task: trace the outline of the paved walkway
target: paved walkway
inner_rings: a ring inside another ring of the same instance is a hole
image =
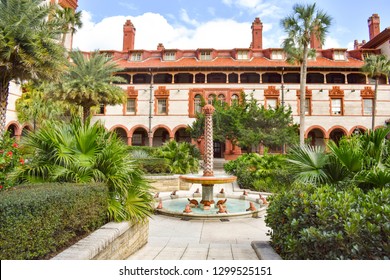
[[[251,241],[266,241],[270,238],[265,234],[269,231],[265,224],[263,215],[258,218],[233,218],[217,220],[183,220],[179,218],[171,217],[160,215],[155,215],[150,219],[149,230],[149,239],[147,244],[137,252],[128,258],[131,260],[253,260],[258,258],[254,250],[251,246]],[[226,184],[213,187],[216,193],[223,187],[227,193],[237,193],[243,191],[234,189],[232,184]],[[188,192],[183,191],[179,191],[178,194],[183,196],[190,195],[198,188],[202,187],[194,183]],[[248,194],[258,198],[258,194]],[[168,194],[160,194],[164,196]]]
[[[130,260],[253,260],[258,258],[254,250],[251,246],[251,241],[265,241],[270,239],[266,235],[267,229],[264,222],[264,217],[258,218],[245,218],[229,219],[229,221],[193,220],[187,221],[172,217],[157,215],[150,220],[149,237],[149,242],[136,253],[129,257]]]

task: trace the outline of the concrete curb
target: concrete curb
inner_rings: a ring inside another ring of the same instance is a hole
[[[54,260],[81,260],[104,259],[122,259],[126,258],[147,243],[148,233],[148,227],[149,223],[142,224],[133,224],[129,222],[123,222],[119,223],[111,222],[106,224],[86,237],[62,252],[51,259]]]
[[[270,241],[252,241],[251,244],[252,247],[255,251],[257,255],[260,260],[282,260],[282,259],[274,250],[271,246],[269,242]]]

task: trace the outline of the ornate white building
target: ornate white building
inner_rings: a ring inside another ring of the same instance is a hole
[[[183,50],[179,49],[167,49],[160,43],[155,50],[134,49],[136,29],[128,19],[123,26],[123,50],[103,51],[113,57],[124,70],[117,74],[125,78],[126,83],[120,85],[127,94],[127,100],[125,104],[114,106],[102,106],[100,112],[94,116],[94,120],[102,120],[108,130],[116,131],[128,145],[158,146],[171,139],[182,141],[191,141],[186,129],[195,119],[195,115],[200,109],[201,100],[218,100],[230,103],[239,98],[241,92],[250,95],[266,106],[274,107],[282,103],[291,106],[295,123],[299,123],[299,67],[287,63],[282,48],[262,49],[262,22],[257,17],[252,24],[252,41],[249,48],[226,49],[222,50],[210,49]],[[310,47],[317,49],[316,58],[309,61],[305,104],[306,108],[305,136],[314,145],[324,145],[328,138],[336,140],[342,136],[366,130],[371,127],[372,102],[374,95],[373,82],[360,70],[364,63],[364,57],[370,54],[382,54],[390,55],[390,31],[388,27],[380,33],[380,17],[376,13],[368,19],[369,41],[360,43],[356,41],[354,51],[343,48],[325,50],[313,36]],[[376,126],[383,126],[390,118],[390,92],[389,77],[383,76],[380,81],[376,113]],[[215,157],[233,158],[242,152],[236,146],[234,152],[230,141],[222,143],[215,141],[214,146]],[[14,130],[15,135],[21,135],[24,125],[17,123],[12,102],[18,97],[15,93],[10,100],[8,129]],[[62,4],[74,3],[77,8],[77,1],[58,1]],[[12,92],[19,92],[18,85],[14,85]]]

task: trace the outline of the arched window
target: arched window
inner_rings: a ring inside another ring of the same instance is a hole
[[[208,104],[209,104],[213,105],[216,99],[216,95],[214,94],[210,94],[208,97]]]
[[[219,94],[218,97],[218,101],[222,106],[223,104],[223,102],[224,104],[226,100],[225,99],[225,95],[223,94]]]
[[[233,94],[231,97],[231,105],[238,104],[239,100],[239,96],[237,94]]]

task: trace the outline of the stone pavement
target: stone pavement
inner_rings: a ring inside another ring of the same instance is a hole
[[[258,258],[254,250],[251,246],[251,241],[266,241],[270,238],[265,234],[269,229],[265,226],[264,217],[256,218],[243,218],[229,219],[229,221],[211,220],[191,220],[187,221],[177,218],[160,215],[156,215],[150,220],[149,231],[149,240],[147,244],[137,252],[128,258],[130,260],[256,260]]]
[[[148,243],[137,252],[128,258],[130,260],[248,260],[259,259],[251,245],[251,241],[268,241],[269,237],[266,234],[269,228],[266,227],[264,220],[264,213],[258,218],[243,217],[241,218],[232,218],[216,220],[198,220],[194,219],[188,220],[160,215],[155,215],[150,219]],[[214,187],[214,192],[218,192],[223,187],[227,193],[241,193],[244,191],[237,188],[235,184],[222,184]],[[201,189],[201,185],[194,183],[189,191],[178,191],[179,195],[190,196],[197,188]],[[249,192],[250,196],[258,197],[258,193],[254,193]],[[168,192],[160,196],[169,196]]]

